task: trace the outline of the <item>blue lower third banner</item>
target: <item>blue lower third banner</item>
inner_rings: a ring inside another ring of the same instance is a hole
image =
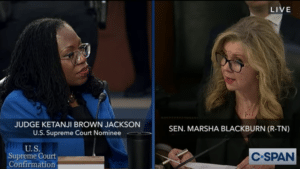
[[[26,143],[8,142],[6,147],[7,163],[7,169],[22,169],[26,168],[27,169],[46,168],[50,168],[57,169],[57,143]]]
[[[252,165],[296,165],[297,163],[297,153],[296,148],[250,148],[249,151],[249,164]]]

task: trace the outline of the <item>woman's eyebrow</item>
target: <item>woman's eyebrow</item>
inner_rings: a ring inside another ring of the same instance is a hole
[[[71,45],[66,47],[65,47],[59,52],[62,53],[68,49],[68,48],[72,48],[71,49],[75,47]]]
[[[229,52],[229,53],[225,50],[223,50],[224,54],[226,54],[228,56],[230,53],[231,55],[231,56],[235,57],[240,56],[245,56],[245,55],[240,53],[236,53],[231,54],[232,52]]]
[[[60,52],[61,53],[62,53],[69,48],[74,48],[74,46],[73,45],[69,45],[69,46],[63,48]],[[78,39],[78,45],[79,43],[78,47],[81,43],[82,44],[81,38]]]
[[[245,55],[242,54],[235,54],[231,55],[234,57],[238,57],[238,55],[240,59],[240,57]]]

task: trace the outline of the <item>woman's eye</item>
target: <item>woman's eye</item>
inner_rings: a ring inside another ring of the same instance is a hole
[[[243,61],[239,59],[238,59],[234,61],[241,64],[243,64]]]
[[[69,58],[73,58],[74,54],[74,52],[72,52],[68,54],[64,57]]]

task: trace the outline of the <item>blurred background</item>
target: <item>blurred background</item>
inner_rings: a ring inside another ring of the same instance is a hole
[[[171,124],[190,124],[197,121],[197,112],[196,110],[198,94],[208,78],[205,68],[207,64],[205,60],[206,56],[210,54],[211,50],[209,45],[213,44],[215,37],[226,28],[235,23],[240,19],[250,14],[248,7],[244,1],[156,1],[155,4],[155,97],[155,128],[156,152],[168,157],[168,153],[172,148],[187,149],[194,154],[196,146],[196,137],[189,137],[174,133],[168,132],[168,126]],[[283,37],[285,45],[286,55],[286,60],[289,67],[293,72],[295,81],[300,81],[300,45],[297,39],[287,39],[284,33]],[[281,6],[291,6],[291,16],[293,20],[290,28],[286,28],[286,32],[293,32],[291,37],[297,37],[300,32],[300,2],[292,1],[280,1]],[[165,160],[156,155],[156,164],[160,164]],[[282,24],[288,24],[283,18]],[[168,164],[164,168],[171,168]],[[293,29],[297,29],[295,33]]]

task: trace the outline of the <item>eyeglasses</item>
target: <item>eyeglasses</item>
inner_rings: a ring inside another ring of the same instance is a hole
[[[81,58],[81,54],[82,55],[86,58],[88,58],[90,55],[91,47],[89,43],[84,43],[79,46],[79,50],[72,52],[68,54],[62,58],[60,59],[63,60],[72,60],[70,61],[74,64],[72,65],[77,65],[79,62]]]
[[[243,62],[237,59],[235,60],[229,60],[226,58],[226,54],[222,53],[216,53],[216,59],[217,63],[218,63],[222,66],[224,66],[228,61],[230,69],[235,72],[237,73],[241,72],[242,68],[243,66],[244,68],[244,63],[241,63]]]

